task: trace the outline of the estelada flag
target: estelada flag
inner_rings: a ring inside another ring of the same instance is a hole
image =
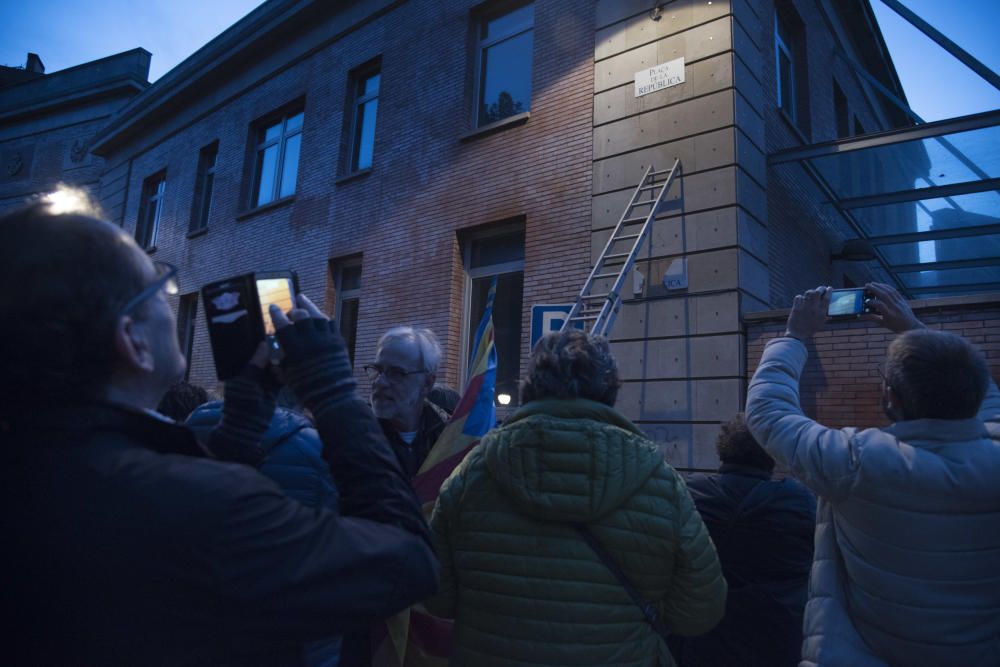
[[[429,520],[442,484],[468,453],[496,423],[494,396],[496,381],[497,361],[492,316],[497,280],[494,276],[488,295],[486,307],[474,340],[469,381],[454,412],[413,480],[414,489],[423,509],[425,517]],[[376,667],[446,667],[450,656],[452,623],[429,614],[420,603],[389,619],[379,627],[373,640],[372,664]]]

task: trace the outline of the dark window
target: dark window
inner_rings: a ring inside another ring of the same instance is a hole
[[[189,376],[190,370],[195,332],[198,298],[198,293],[194,292],[180,297],[177,321],[179,346],[187,361],[187,369],[185,373],[185,380]]]
[[[835,112],[837,138],[844,138],[850,136],[851,129],[850,116],[847,99],[845,94],[838,84],[834,81],[833,86],[834,112]]]
[[[352,76],[352,119],[350,172],[371,168],[373,159],[374,140],[380,88],[380,73],[376,67],[367,67],[360,70]]]
[[[796,126],[808,135],[809,125],[808,102],[808,77],[806,67],[805,29],[801,19],[788,2],[776,3],[775,24],[775,59],[778,106]]]
[[[250,206],[259,206],[295,193],[304,116],[304,112],[300,110],[286,115],[279,119],[260,124],[256,132],[256,145],[252,192]]]
[[[496,392],[498,405],[517,405],[521,342],[524,248],[524,228],[508,229],[503,231],[480,235],[470,238],[465,245],[466,266],[469,282],[465,360],[469,363],[477,328],[485,310],[490,286],[494,275],[498,278],[493,314],[493,320],[498,361]]]
[[[479,18],[477,56],[476,97],[477,102],[476,125],[481,126],[530,110],[533,45],[533,4],[527,4],[502,14],[488,14]]]
[[[198,169],[196,178],[192,216],[189,227],[189,233],[199,231],[207,228],[211,206],[218,149],[218,141],[202,148],[199,154]]]
[[[166,179],[164,171],[146,179],[143,184],[142,196],[135,234],[136,241],[141,247],[147,250],[155,249],[157,240],[159,227],[161,218]]]
[[[352,365],[355,358],[359,309],[362,267],[360,259],[353,259],[344,262],[337,267],[336,272],[335,288],[336,292],[336,317],[339,323],[339,329],[345,340]]]

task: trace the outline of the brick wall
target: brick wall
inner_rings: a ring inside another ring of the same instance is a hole
[[[167,186],[156,258],[179,266],[182,293],[194,292],[204,283],[242,272],[264,268],[291,268],[299,272],[302,290],[320,300],[328,290],[328,260],[361,255],[362,277],[356,359],[360,365],[372,358],[378,337],[389,327],[405,323],[433,328],[441,340],[445,354],[439,380],[458,385],[466,284],[457,233],[506,219],[522,216],[526,227],[521,358],[527,357],[530,305],[573,299],[588,271],[589,253],[593,78],[593,5],[565,0],[536,0],[531,110],[527,123],[491,134],[460,140],[470,128],[473,50],[470,46],[471,12],[477,1],[409,0],[299,57],[297,40],[247,60],[244,68],[214,83],[203,94],[159,121],[168,131],[151,123],[139,137],[110,154],[103,196],[115,203],[126,228],[134,231],[143,179],[166,168]],[[304,133],[295,197],[282,205],[247,212],[243,203],[250,126],[257,118],[294,99],[305,99]],[[381,83],[372,172],[339,183],[349,71],[381,55]],[[199,148],[218,139],[219,151],[208,233],[187,238]],[[212,388],[216,382],[202,309],[199,305],[191,379]],[[307,42],[316,33],[339,34],[319,20],[300,37]],[[338,15],[330,11],[324,20],[334,24]]]
[[[809,358],[802,378],[801,400],[804,413],[825,425],[833,427],[879,427],[887,425],[888,421],[881,409],[881,382],[877,366],[884,361],[886,350],[896,335],[869,322],[832,323],[816,335],[809,347]],[[981,297],[966,297],[917,301],[911,302],[918,317],[931,328],[949,331],[962,335],[984,353],[995,380],[1000,379],[1000,294]],[[765,344],[784,331],[787,310],[749,315],[746,322],[747,340],[748,382],[757,366]]]

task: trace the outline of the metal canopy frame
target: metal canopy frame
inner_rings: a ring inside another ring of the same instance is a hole
[[[854,234],[874,246],[877,261],[902,291],[912,297],[980,292],[1000,289],[1000,110],[780,151],[768,156],[768,166],[788,169],[797,165],[806,171]]]

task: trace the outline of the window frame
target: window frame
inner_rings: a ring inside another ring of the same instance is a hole
[[[798,92],[797,88],[798,66],[792,35],[782,35],[791,28],[781,16],[781,10],[776,7],[775,12],[774,34],[775,48],[775,65],[777,105],[788,117],[791,122],[797,127],[799,126]],[[787,59],[789,64],[791,88],[789,99],[791,103],[791,109],[787,109],[783,104],[781,72],[781,57],[783,53]]]
[[[488,22],[513,12],[526,6],[535,4],[534,0],[512,0],[497,5],[475,15],[475,31],[474,36],[475,52],[473,80],[472,129],[479,129],[508,119],[506,118],[480,124],[479,119],[484,76],[483,67],[483,54],[486,49],[535,29],[534,12],[530,24],[526,27],[519,26],[508,33],[488,39],[484,39],[483,35]],[[531,71],[529,75],[529,88],[533,94],[532,78],[534,74],[534,39],[532,43]],[[529,107],[523,113],[530,112],[530,96]]]
[[[199,292],[195,291],[179,296],[177,316],[177,332],[179,346],[186,359],[186,366],[184,379],[188,380],[190,375],[197,324],[197,314],[199,299]]]
[[[280,196],[282,178],[284,170],[285,152],[289,138],[299,134],[304,137],[305,121],[305,106],[302,102],[286,106],[282,111],[277,111],[254,122],[251,126],[250,175],[249,195],[247,201],[247,209],[251,210],[272,205],[277,202],[294,197],[298,189],[298,173],[301,160],[301,153],[304,141],[300,140],[299,159],[296,165],[296,191],[284,196]],[[259,203],[258,163],[266,149],[278,145],[278,151],[271,199],[266,202]],[[301,113],[303,117],[301,126],[289,134],[287,127],[289,119]],[[281,129],[277,138],[266,140],[266,129],[280,122]]]
[[[363,257],[359,255],[332,261],[335,302],[334,307],[334,316],[338,324],[338,329],[342,335],[343,318],[342,318],[344,302],[349,300],[358,302],[358,310],[360,314],[360,302],[362,289],[363,267]],[[358,288],[347,290],[343,288],[344,271],[359,268]],[[354,341],[354,347],[348,346],[348,351],[353,367],[356,354],[357,328],[360,318],[358,317],[355,322]]]
[[[134,237],[140,247],[147,252],[155,251],[163,210],[163,204],[165,196],[167,175],[166,170],[164,169],[151,175],[143,180],[140,203]],[[147,223],[151,205],[153,209],[153,219],[151,224]],[[149,239],[147,243],[138,236],[141,228],[144,236],[148,235]]]
[[[518,219],[493,225],[483,229],[476,229],[460,232],[460,245],[462,254],[464,279],[461,326],[459,372],[460,386],[464,388],[468,381],[471,347],[474,338],[470,331],[471,325],[471,314],[473,282],[477,279],[515,273],[524,274],[525,259],[515,260],[475,268],[471,267],[472,247],[475,242],[506,235],[516,232],[526,233],[526,225],[523,217]],[[523,321],[523,292],[522,295],[522,311],[521,315]],[[518,354],[518,369],[520,362],[520,348]],[[519,338],[524,336],[521,330]]]
[[[207,231],[209,219],[212,212],[215,176],[218,164],[219,141],[216,140],[200,149],[195,184],[191,218],[189,224],[188,235],[198,234]],[[207,165],[207,156],[212,156],[211,164]]]
[[[365,167],[360,166],[356,159],[360,144],[358,133],[362,129],[360,123],[362,119],[361,110],[366,103],[372,100],[380,101],[382,85],[382,78],[381,59],[377,58],[353,70],[350,76],[350,96],[351,104],[350,108],[351,120],[348,138],[347,168],[348,176],[369,170],[374,166],[374,133],[377,129],[378,123],[378,111],[376,107],[373,135],[372,155],[371,164]],[[367,81],[376,75],[380,77],[378,91],[373,94],[360,94],[361,84]]]

